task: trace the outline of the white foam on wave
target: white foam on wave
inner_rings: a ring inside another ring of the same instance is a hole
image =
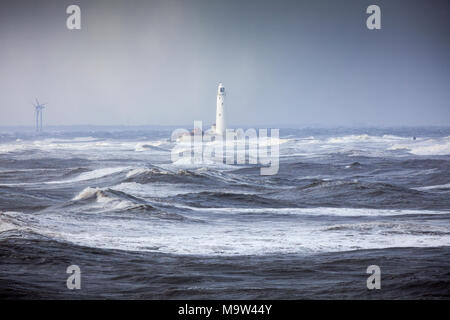
[[[339,137],[334,137],[327,139],[327,142],[332,143],[347,143],[354,142],[367,141],[371,139],[371,137],[370,136],[366,134],[361,134],[363,135],[351,135]]]
[[[220,209],[196,209],[183,215],[206,222],[196,223],[191,220],[174,221],[161,219],[150,220],[117,215],[112,219],[102,215],[84,215],[82,220],[76,214],[63,213],[58,210],[42,213],[34,216],[34,221],[29,221],[34,231],[46,236],[80,245],[98,248],[157,252],[187,255],[258,255],[265,254],[335,252],[341,251],[398,247],[428,247],[450,245],[450,225],[443,223],[438,224],[431,222],[419,221],[405,217],[400,221],[389,222],[379,221],[359,222],[346,219],[344,223],[334,220],[305,220],[300,217],[263,216],[259,217],[243,215],[238,219],[232,214],[227,213],[228,207]],[[438,213],[417,210],[398,210],[397,214],[421,214]],[[319,213],[328,210],[342,211],[348,217],[350,212],[356,212],[351,208],[330,209],[316,208]],[[373,210],[360,209],[373,215],[396,214],[395,210],[377,212]],[[79,197],[90,197],[100,190],[83,190]],[[247,209],[251,212],[258,213],[256,209]],[[362,214],[358,211],[349,216]],[[246,209],[236,209],[242,212]]]
[[[56,181],[44,182],[47,184],[55,184],[68,183],[84,181],[97,179],[100,178],[117,173],[125,171],[130,169],[130,167],[114,167],[110,168],[103,168],[97,169],[87,172],[82,173],[76,177],[75,177],[71,179]]]
[[[359,135],[348,135],[323,138],[316,138],[312,137],[306,138],[291,139],[292,142],[288,144],[287,149],[281,149],[280,153],[282,157],[314,157],[326,155],[330,153],[335,153],[346,152],[356,156],[396,156],[391,152],[403,150],[411,154],[418,155],[450,155],[450,137],[432,138],[422,138],[420,137],[415,140],[411,137],[404,137],[392,135],[374,136],[366,134]]]
[[[168,165],[162,165],[160,166],[175,169],[179,168],[186,169],[202,169],[212,168],[224,170],[235,170],[236,166],[228,164],[225,164],[219,161],[214,161],[210,159],[206,158],[183,157]]]
[[[88,187],[84,189],[73,198],[74,201],[80,200],[84,200],[96,195],[97,192],[102,190],[100,188],[96,188]]]
[[[313,137],[293,139],[287,144],[285,149],[281,149],[280,153],[282,157],[305,157],[309,158],[314,157],[318,157],[332,153],[337,153],[346,152],[356,156],[362,155],[367,156],[383,156],[390,147],[394,144],[399,144],[413,139],[392,135],[374,136],[366,134],[361,134],[357,135],[348,135],[329,137]]]
[[[417,155],[450,155],[450,137],[443,138],[429,139],[424,139],[417,141],[410,141],[409,143],[395,144],[387,148],[390,150],[407,150],[411,153]]]
[[[49,152],[62,152],[81,153],[85,156],[91,155],[95,157],[101,156],[102,153],[117,153],[129,151],[142,151],[146,149],[146,146],[159,146],[166,142],[164,140],[136,141],[127,141],[89,137],[75,137],[70,139],[46,138],[48,139],[26,141],[18,140],[11,142],[0,144],[0,153],[9,153],[33,150],[39,150]],[[90,152],[94,150],[98,152]]]
[[[361,208],[339,208],[325,207],[303,208],[238,208],[234,207],[226,208],[200,208],[188,206],[178,206],[181,207],[196,211],[212,213],[235,214],[266,214],[281,215],[328,216],[351,217],[363,217],[367,216],[371,217],[382,216],[398,216],[407,215],[430,214],[449,214],[450,211],[422,210],[402,209],[383,209]]]
[[[53,138],[48,140],[44,140],[44,141],[49,142],[49,141],[54,142],[68,142],[66,143],[87,142],[98,141],[99,139],[100,138],[95,138],[91,136],[82,136],[80,137],[76,137],[68,139],[59,139]]]
[[[397,222],[376,221],[372,222],[352,223],[337,224],[324,228],[325,231],[345,231],[349,230],[361,232],[368,232],[375,231],[376,234],[396,233],[405,234],[450,234],[450,228],[447,226],[431,225],[423,224],[412,222]]]
[[[131,170],[127,173],[126,177],[129,178],[141,175],[150,174],[169,174],[169,172],[164,170],[160,170],[155,168],[136,168]]]
[[[95,198],[95,205],[90,205],[89,212],[107,212],[111,210],[119,210],[129,208],[135,206],[133,202],[116,197],[108,195],[105,191],[105,189],[99,188],[95,188],[87,187],[78,194],[71,200],[76,201],[81,201],[86,200],[91,198]]]
[[[423,191],[437,189],[450,189],[450,183],[447,184],[437,185],[428,186],[413,188],[414,190]]]
[[[10,217],[16,214],[15,212],[1,212],[0,210],[0,233],[7,232],[7,231],[16,230],[20,229],[20,225]]]
[[[93,180],[100,178],[105,177],[109,175],[122,172],[130,169],[130,167],[114,167],[110,168],[105,168],[97,169],[87,172],[82,173],[79,175],[71,179],[60,180],[40,182],[18,183],[0,184],[0,186],[20,186],[48,184],[50,185],[57,184],[64,184],[69,183],[86,181]]]
[[[354,144],[367,143],[371,144],[390,143],[394,142],[407,141],[411,140],[411,138],[404,137],[392,135],[374,136],[366,134],[361,134],[359,135],[348,135],[337,137],[332,137],[325,140],[325,142],[335,144]]]
[[[27,146],[19,144],[1,144],[0,147],[0,154],[5,153],[9,153],[21,151],[28,149]]]

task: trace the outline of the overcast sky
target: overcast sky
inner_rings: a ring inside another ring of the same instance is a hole
[[[32,103],[36,97],[47,103],[43,123],[53,125],[92,124],[97,125],[186,125],[202,119],[206,125],[215,121],[216,86],[222,81],[227,90],[226,110],[229,126],[251,125],[448,125],[450,118],[450,7],[449,0],[391,1],[370,0],[338,1],[173,0],[91,1],[60,0],[46,1],[1,0],[0,8],[0,125],[33,125],[34,113]],[[381,6],[381,30],[368,30],[366,26],[366,9],[371,3]],[[77,3],[81,8],[81,30],[67,30],[66,25],[66,7]]]

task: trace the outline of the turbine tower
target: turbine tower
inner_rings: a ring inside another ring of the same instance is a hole
[[[219,83],[217,97],[216,119],[216,134],[221,135],[225,135],[225,131],[226,129],[225,124],[224,103],[225,93],[225,89],[222,84],[223,83]]]
[[[40,104],[37,98],[36,99],[36,104],[34,105],[35,109],[36,125],[36,132],[42,132],[42,112],[45,107],[45,104]]]

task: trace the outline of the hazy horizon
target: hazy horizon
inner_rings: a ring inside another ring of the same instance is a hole
[[[380,1],[350,0],[337,3],[333,1],[218,1],[214,0],[90,1],[45,0],[30,1],[3,1],[0,13],[0,86],[2,90],[0,97],[0,127],[34,127],[34,110],[32,104],[36,98],[47,104],[44,114],[44,126],[186,126],[200,119],[205,127],[214,122],[217,84],[222,81],[227,90],[227,125],[240,126],[277,125],[281,127],[322,126],[448,126],[450,117],[450,5],[449,1]],[[81,7],[82,30],[67,30],[66,25],[66,7],[74,3]],[[381,6],[382,30],[367,30],[365,9],[372,4]]]

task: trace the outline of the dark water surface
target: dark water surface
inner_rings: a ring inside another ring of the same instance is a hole
[[[46,298],[227,299],[288,299],[311,298],[340,299],[385,299],[450,298],[450,128],[281,129],[279,174],[261,177],[258,165],[230,165],[208,161],[193,163],[183,160],[173,163],[169,155],[175,143],[169,141],[171,130],[52,132],[37,136],[25,133],[0,133],[0,298]],[[82,273],[82,289],[74,292],[66,288],[66,267],[78,264]],[[381,266],[382,290],[369,291],[366,286],[368,265]]]

